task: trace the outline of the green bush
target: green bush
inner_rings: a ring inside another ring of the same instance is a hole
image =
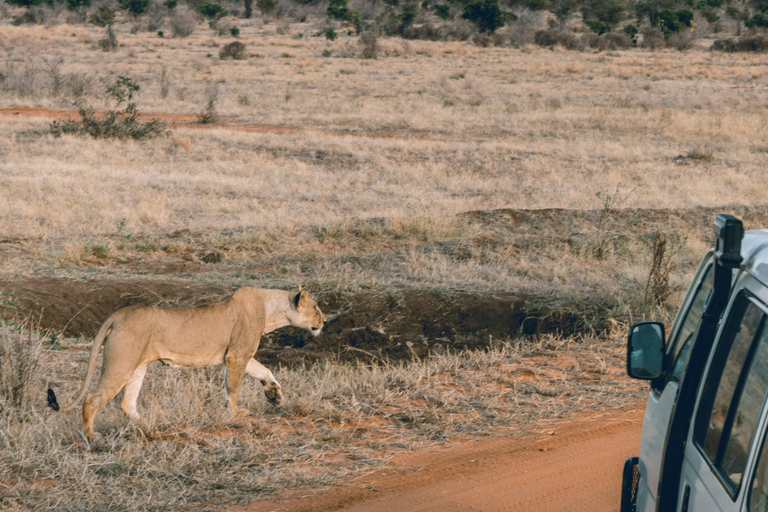
[[[166,8],[170,11],[176,8],[178,4],[177,0],[165,0],[163,4]]]
[[[497,29],[504,26],[505,22],[503,12],[499,9],[498,0],[480,0],[465,5],[462,17],[474,23],[482,33],[492,33]]]
[[[95,138],[143,139],[166,135],[165,124],[157,118],[143,123],[139,114],[137,104],[132,100],[141,87],[130,78],[125,76],[119,76],[115,83],[106,87],[106,92],[119,106],[125,104],[124,111],[110,110],[103,114],[99,114],[91,107],[82,101],[77,104],[81,120],[53,121],[49,126],[50,133],[57,137],[63,134],[89,135]]]
[[[340,20],[346,16],[348,9],[347,5],[348,1],[346,0],[330,0],[329,5],[326,11],[327,17]]]
[[[637,36],[639,32],[639,30],[637,26],[633,24],[628,24],[623,28],[623,32],[632,40],[633,45],[637,45],[637,40],[638,40]]]
[[[228,14],[228,10],[219,4],[205,1],[200,5],[199,10],[201,16],[208,20],[210,26],[215,25],[220,19]]]
[[[332,27],[328,27],[323,33],[327,40],[333,41],[333,40],[337,39],[338,35]]]
[[[256,4],[258,9],[264,14],[270,14],[275,11],[279,0],[256,0]]]
[[[433,11],[435,15],[444,20],[447,20],[451,18],[450,11],[450,6],[447,4],[435,4],[433,7]]]
[[[134,16],[137,16],[146,12],[149,8],[150,0],[119,0],[118,3],[121,9],[127,10],[131,14]]]
[[[92,0],[65,0],[67,8],[71,11],[76,11],[82,8],[86,8],[90,6]]]
[[[240,33],[240,29],[237,27],[231,27],[229,30],[231,35],[234,37],[239,37]]]
[[[597,20],[592,20],[586,19],[588,20],[584,20],[584,24],[588,27],[595,33],[599,36],[611,30],[610,24]]]
[[[758,27],[763,28],[768,27],[768,14],[759,13],[748,19],[744,23],[745,27],[749,28]]]
[[[685,27],[690,27],[692,24],[694,16],[692,10],[683,9],[679,10],[669,9],[659,11],[656,23],[666,37],[681,30]]]

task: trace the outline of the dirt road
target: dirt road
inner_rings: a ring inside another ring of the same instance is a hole
[[[639,405],[636,409],[613,412],[606,415],[584,416],[542,427],[535,435],[516,438],[487,438],[471,441],[443,450],[417,451],[395,457],[391,466],[318,495],[307,492],[298,492],[256,502],[231,510],[239,512],[382,512],[386,511],[433,512],[452,510],[460,511],[565,512],[615,512],[619,510],[621,476],[624,459],[637,453],[643,414]]]

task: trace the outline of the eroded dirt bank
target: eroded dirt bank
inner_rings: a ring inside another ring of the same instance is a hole
[[[266,336],[259,351],[259,359],[270,363],[295,364],[334,357],[343,360],[399,360],[420,357],[445,349],[476,349],[490,346],[493,342],[519,333],[534,334],[559,332],[568,335],[580,329],[580,319],[576,314],[552,309],[537,304],[536,298],[503,292],[483,295],[461,292],[401,289],[397,290],[375,290],[356,293],[320,293],[314,295],[330,320],[321,336],[313,338],[308,332],[292,328],[283,329]],[[200,305],[222,299],[235,290],[230,287],[210,286],[184,280],[31,278],[14,280],[0,280],[0,315],[7,318],[32,317],[44,329],[51,329],[69,336],[92,337],[102,322],[115,310],[130,305],[147,305],[165,307]]]
[[[622,469],[625,458],[636,454],[639,443],[643,412],[638,409],[614,411],[604,415],[578,415],[574,418],[542,424],[536,435],[522,438],[487,438],[475,440],[444,450],[421,450],[395,457],[391,466],[354,481],[341,483],[335,488],[319,495],[298,491],[255,502],[247,506],[229,510],[241,512],[377,512],[400,510],[413,512],[472,511],[557,512],[614,512],[619,509]]]

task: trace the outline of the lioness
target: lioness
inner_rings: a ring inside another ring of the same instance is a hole
[[[234,414],[244,414],[237,406],[240,383],[245,372],[258,379],[265,388],[265,396],[273,405],[280,405],[282,398],[281,387],[269,370],[252,358],[257,350],[262,334],[290,325],[310,330],[316,337],[325,325],[325,317],[314,300],[309,297],[306,291],[293,292],[242,287],[226,300],[199,308],[162,309],[155,307],[126,307],[112,314],[100,328],[93,342],[86,378],[81,392],[72,404],[61,410],[73,410],[86,393],[94,372],[100,348],[104,344],[102,373],[97,388],[84,400],[82,412],[82,426],[88,438],[94,439],[94,415],[124,388],[121,410],[133,421],[138,421],[137,401],[148,363],[158,359],[170,366],[188,368],[226,363],[227,408]]]

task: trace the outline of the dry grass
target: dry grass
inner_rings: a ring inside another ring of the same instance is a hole
[[[757,207],[765,202],[758,183],[765,181],[763,135],[768,113],[753,106],[766,103],[766,64],[757,56],[689,51],[681,62],[680,52],[635,50],[594,54],[543,50],[483,49],[467,44],[385,39],[378,59],[324,58],[321,51],[355,43],[345,36],[334,42],[294,35],[310,33],[311,24],[292,25],[290,34],[277,35],[272,24],[240,27],[250,53],[245,61],[218,60],[216,47],[221,41],[202,28],[186,39],[164,39],[145,34],[118,33],[124,47],[110,54],[91,49],[99,31],[88,26],[0,27],[0,38],[9,46],[14,75],[5,82],[29,80],[33,94],[21,96],[20,89],[0,87],[0,100],[7,104],[66,108],[66,94],[53,95],[53,77],[42,61],[57,62],[52,42],[73,48],[56,68],[61,76],[90,76],[93,85],[85,94],[94,103],[100,100],[99,79],[129,74],[141,84],[140,106],[145,110],[199,115],[207,107],[206,92],[217,86],[216,114],[224,124],[301,128],[309,131],[259,132],[178,128],[172,137],[146,142],[100,141],[68,136],[56,139],[40,133],[49,121],[0,117],[0,231],[7,237],[41,241],[0,262],[0,273],[90,274],[94,263],[88,248],[98,244],[110,250],[98,265],[112,266],[115,261],[193,258],[214,247],[223,254],[229,274],[195,278],[252,284],[248,263],[271,268],[253,278],[256,284],[287,286],[309,281],[327,287],[408,285],[482,290],[513,289],[558,298],[617,298],[611,307],[623,314],[639,307],[652,261],[648,240],[657,228],[637,227],[630,240],[615,237],[610,219],[614,208]],[[533,222],[516,235],[456,218],[464,212],[499,208],[601,210],[610,218],[574,231],[539,231]],[[670,234],[676,247],[668,303],[674,305],[706,243],[707,227],[682,225]],[[163,237],[183,229],[190,233],[172,241]],[[155,247],[136,249],[148,239]]]
[[[5,510],[80,510],[85,506],[113,510],[172,510],[203,502],[211,510],[296,486],[323,487],[338,479],[358,475],[383,464],[393,453],[435,443],[451,442],[468,435],[521,435],[540,420],[564,416],[575,410],[603,410],[635,404],[641,398],[643,386],[624,377],[624,337],[617,334],[602,338],[515,340],[496,342],[490,351],[467,354],[445,354],[407,365],[364,366],[329,363],[304,369],[281,369],[275,372],[286,393],[286,404],[279,410],[267,405],[258,383],[247,381],[240,402],[254,413],[248,420],[226,420],[222,379],[219,369],[177,370],[152,365],[142,392],[141,407],[147,424],[142,431],[130,425],[114,404],[97,417],[97,430],[104,436],[95,442],[86,442],[79,429],[78,413],[53,413],[41,403],[49,383],[68,397],[81,382],[85,369],[86,347],[74,340],[62,340],[59,351],[42,350],[30,391],[36,400],[0,413],[0,502]],[[5,344],[13,340],[15,335],[4,329],[0,341]]]

